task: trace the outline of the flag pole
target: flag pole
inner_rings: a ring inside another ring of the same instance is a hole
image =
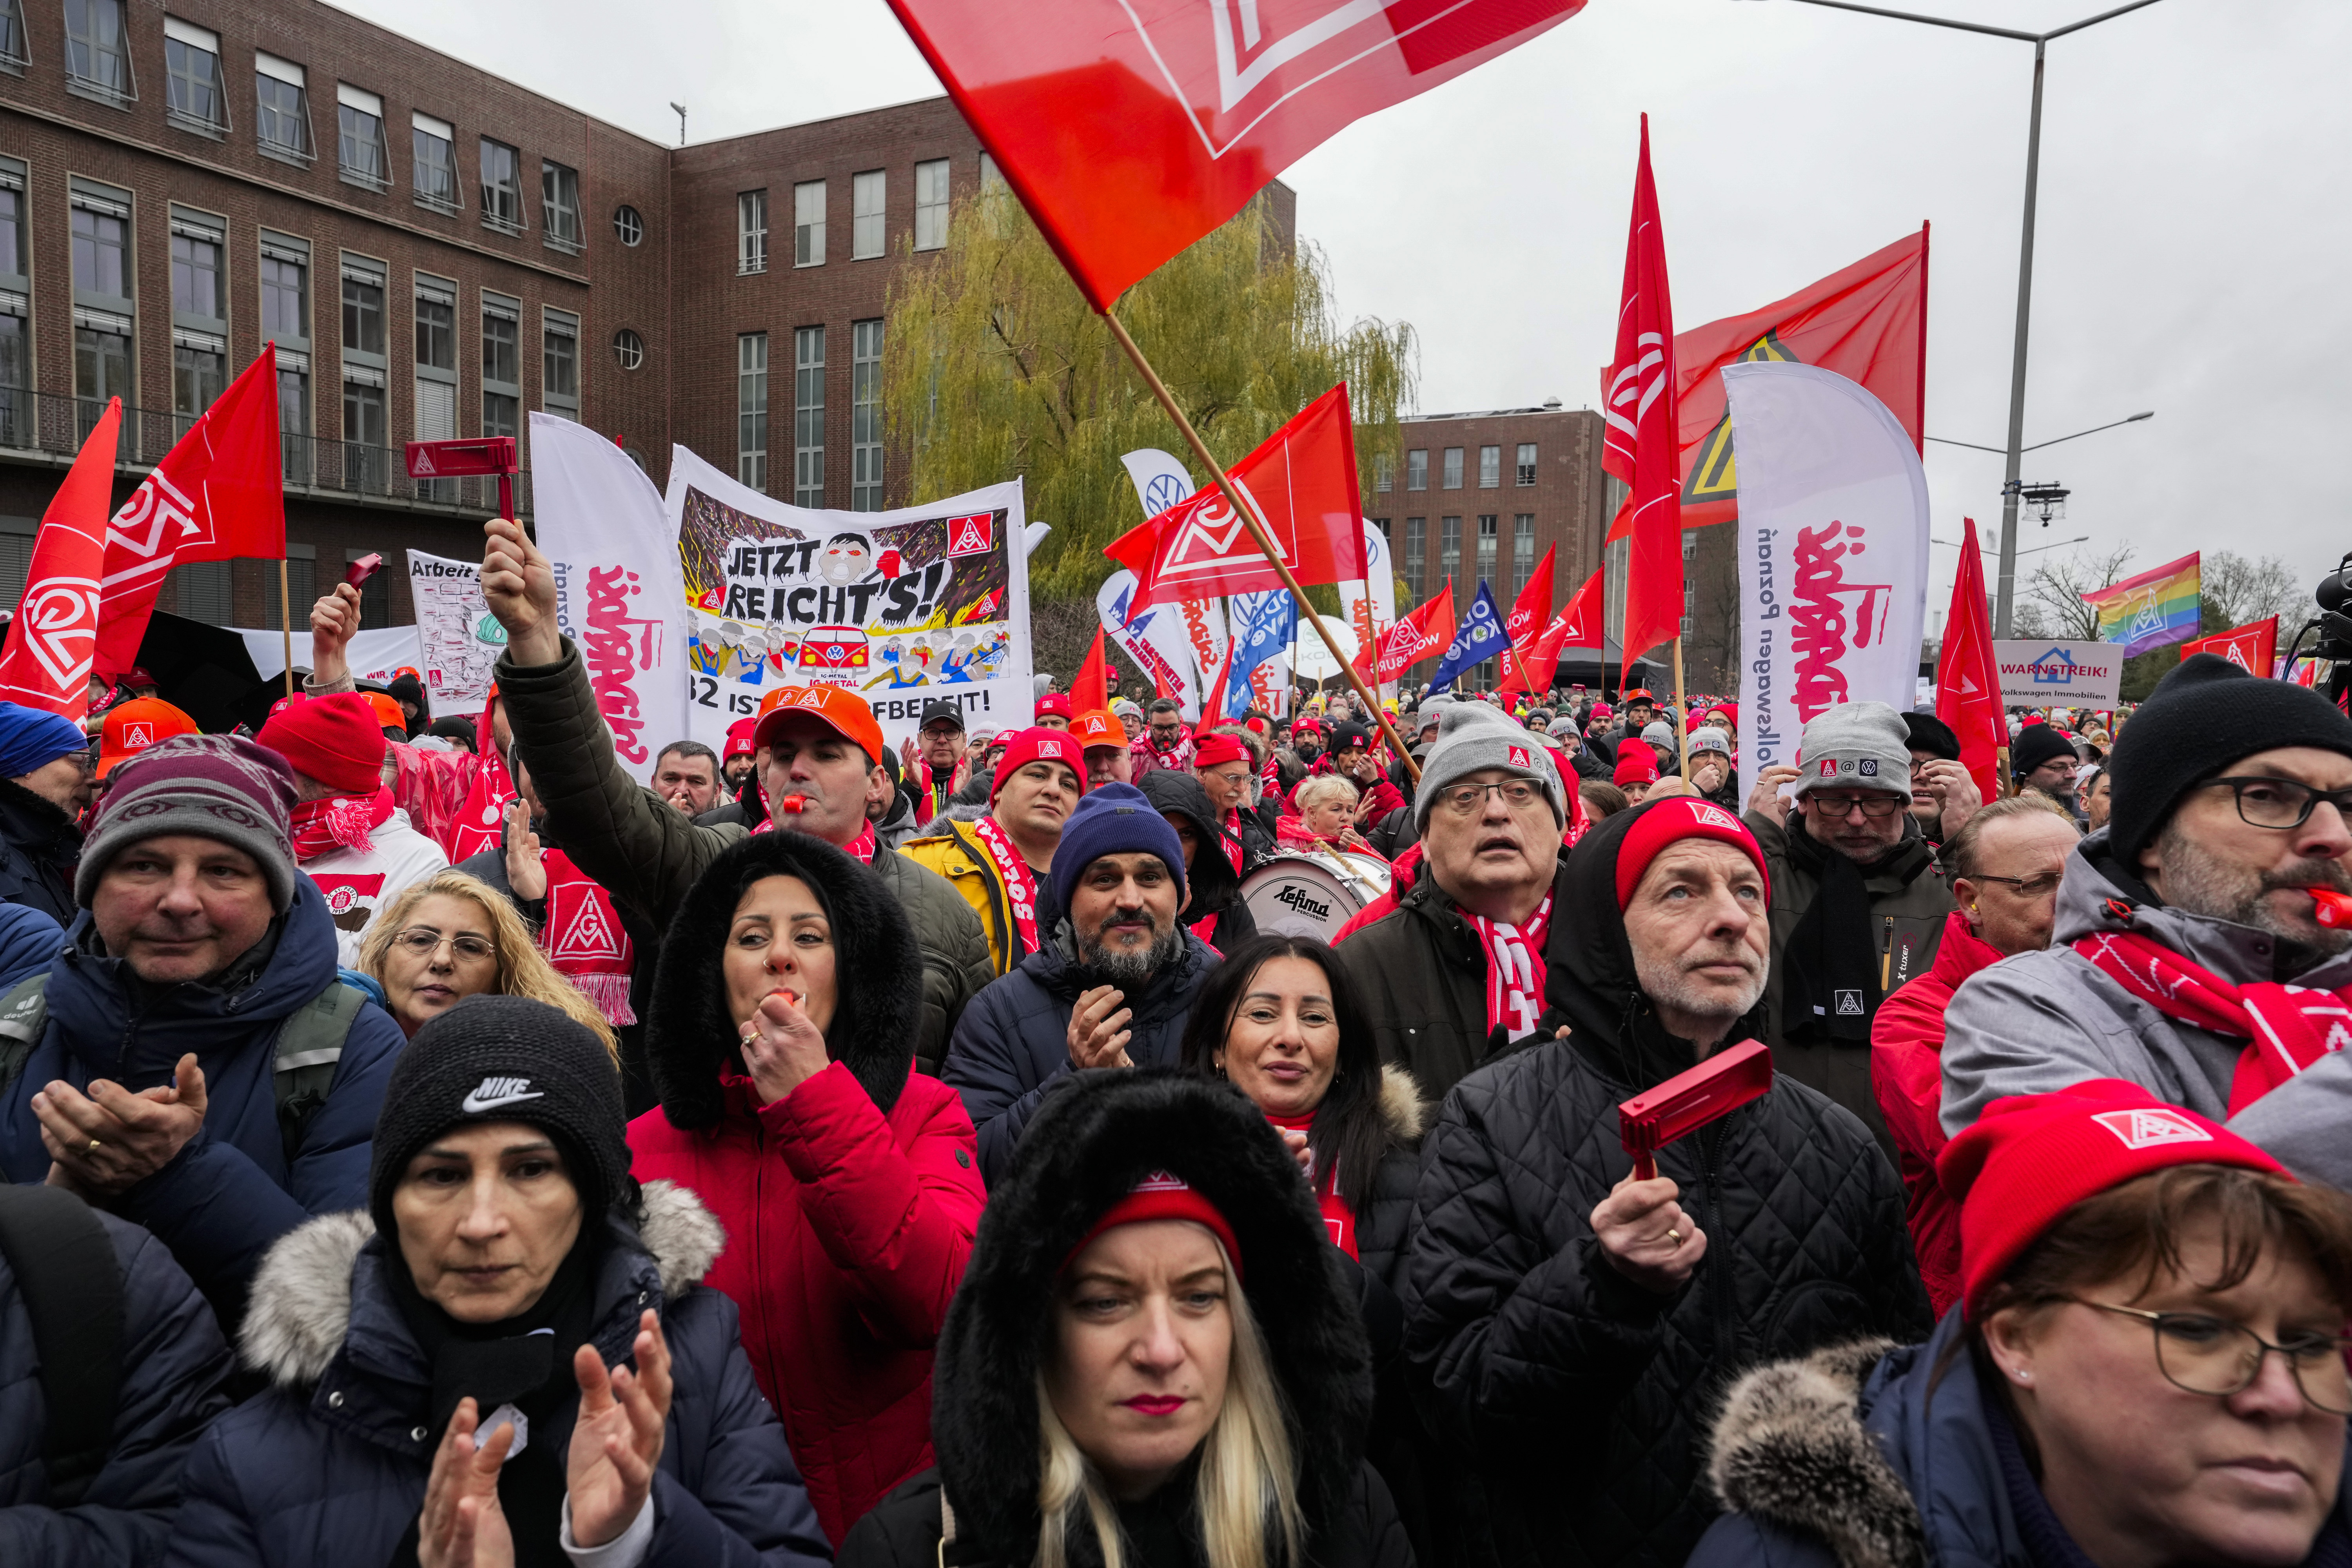
[[[1690,778],[1688,715],[1685,689],[1683,638],[1678,634],[1673,641],[1673,655],[1676,721],[1681,776],[1686,784]]]
[[[1102,313],[1115,337],[1186,440],[1197,458],[1212,472],[1219,488],[1307,620],[1311,621],[1327,648],[1391,745],[1417,784],[1421,771],[1376,699],[1368,692],[1360,677],[1339,649],[1334,637],[1307,600],[1303,590],[1276,548],[1267,530],[1244,494],[1214,458],[1114,311],[1106,308]]]
[[[290,698],[294,695],[293,667],[291,660],[291,635],[290,594],[288,560],[282,555],[278,562],[278,574],[281,602],[281,626],[285,660],[285,680],[287,695]]]

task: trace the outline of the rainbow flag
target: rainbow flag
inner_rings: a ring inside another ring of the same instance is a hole
[[[2170,562],[2082,597],[2097,610],[2099,640],[2122,644],[2126,658],[2156,647],[2189,640],[2200,635],[2201,552]]]

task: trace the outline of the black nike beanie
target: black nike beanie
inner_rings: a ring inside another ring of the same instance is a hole
[[[2312,689],[2276,679],[2256,678],[2224,658],[2200,652],[2166,675],[2121,731],[2111,752],[2110,847],[2116,858],[2137,876],[2139,852],[2158,835],[2185,792],[2249,756],[2275,748],[2303,746],[2352,755],[2352,720]]]
[[[455,1127],[490,1122],[521,1122],[544,1130],[557,1145],[583,1205],[583,1230],[614,1205],[633,1200],[625,1111],[618,1068],[602,1042],[583,1025],[551,1005],[520,997],[480,994],[463,1000],[421,1026],[394,1064],[373,1135],[369,1185],[370,1210],[381,1235],[394,1236],[393,1194],[414,1156]]]

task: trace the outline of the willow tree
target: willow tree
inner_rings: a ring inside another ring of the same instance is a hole
[[[1119,458],[1139,447],[1170,450],[1205,480],[1181,436],[1014,198],[1001,188],[958,205],[944,252],[901,268],[889,302],[883,370],[890,442],[909,465],[913,504],[1022,476],[1029,518],[1050,522],[1054,531],[1031,563],[1032,596],[1041,600],[1089,598],[1110,567],[1102,547],[1141,520],[1140,505]],[[1239,459],[1336,382],[1348,382],[1361,487],[1370,496],[1376,465],[1393,465],[1402,442],[1397,419],[1413,397],[1415,342],[1410,325],[1367,319],[1339,326],[1324,258],[1310,244],[1290,245],[1261,198],[1129,290],[1119,315],[1220,463]]]

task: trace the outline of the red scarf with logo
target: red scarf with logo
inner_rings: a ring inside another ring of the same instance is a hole
[[[2236,1066],[2227,1103],[2233,1116],[2271,1090],[2294,1079],[2326,1056],[2352,1044],[2352,987],[2342,993],[2264,981],[2233,985],[2139,931],[2096,932],[2074,942],[2074,950],[2133,994],[2168,1017],[2213,1033],[2249,1040]]]
[[[1011,844],[1001,826],[992,817],[983,816],[971,823],[975,837],[987,853],[1003,883],[1024,955],[1039,951],[1037,922],[1037,883],[1035,874]]]
[[[868,820],[862,823],[859,833],[847,843],[838,847],[845,853],[870,866],[877,849],[877,837],[872,822]],[[751,830],[753,836],[775,830],[775,818],[772,816]]]
[[[1336,1160],[1315,1186],[1314,1194],[1331,1241],[1353,1259],[1359,1256],[1355,1215],[1336,1189],[1337,1164]],[[1266,1115],[1266,1120],[1276,1128],[1307,1132],[1311,1142],[1315,1112],[1310,1111],[1302,1116]]]
[[[596,1005],[608,1023],[617,1027],[638,1022],[629,1000],[635,956],[633,944],[606,890],[583,874],[564,852],[550,848],[541,851],[541,865],[548,878],[546,919],[539,942],[552,966]]]
[[[1547,970],[1544,955],[1545,936],[1552,906],[1552,894],[1548,890],[1541,903],[1526,921],[1517,926],[1492,921],[1464,910],[1463,917],[1475,931],[1487,959],[1486,1011],[1489,1037],[1497,1026],[1505,1028],[1507,1040],[1517,1041],[1533,1033],[1543,1008]]]
[[[372,849],[371,830],[387,821],[394,807],[391,790],[380,786],[373,795],[338,795],[299,804],[292,808],[289,818],[292,845],[299,861],[308,861],[343,847],[366,852]]]
[[[1225,854],[1236,875],[1242,874],[1244,867],[1244,849],[1240,829],[1240,814],[1238,808],[1229,808],[1220,826],[1219,837]]]
[[[470,760],[470,776],[463,803],[449,827],[444,847],[453,865],[486,849],[498,848],[503,845],[502,820],[507,804],[517,795],[515,787],[495,742],[491,720],[498,700],[494,694],[477,721],[478,754]]]

